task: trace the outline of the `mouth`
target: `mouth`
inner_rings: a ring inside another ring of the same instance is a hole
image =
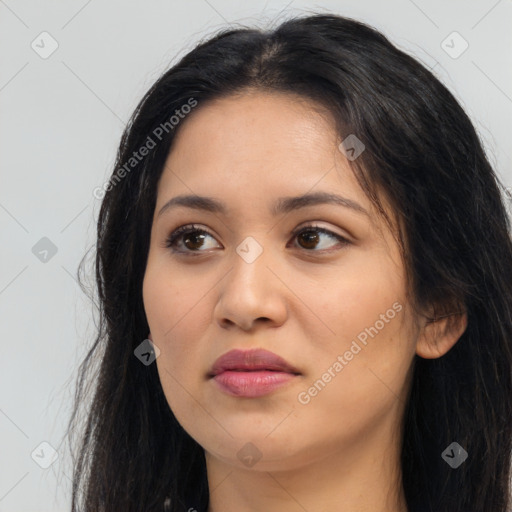
[[[292,373],[273,370],[246,371],[242,370],[226,370],[212,377],[213,380],[221,391],[229,395],[236,397],[254,398],[267,395],[288,383],[292,380],[297,378],[299,374]]]
[[[238,397],[254,398],[269,394],[293,380],[302,374],[296,368],[279,356],[271,352],[261,349],[251,350],[231,350],[216,360],[209,373],[208,377],[215,382],[219,390],[231,396]]]
[[[263,349],[241,350],[235,349],[224,354],[215,361],[208,375],[210,377],[214,377],[225,372],[272,372],[285,373],[299,375],[300,373],[297,369],[278,355]]]

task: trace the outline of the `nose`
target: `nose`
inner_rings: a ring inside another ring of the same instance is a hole
[[[249,331],[255,328],[255,323],[263,323],[269,327],[276,327],[284,323],[288,314],[287,307],[287,288],[283,282],[283,276],[279,276],[278,265],[274,259],[272,259],[270,250],[263,248],[262,252],[252,261],[242,251],[233,253],[233,263],[231,268],[219,284],[219,293],[217,303],[214,310],[214,320],[223,328],[232,328],[236,326],[245,331]]]

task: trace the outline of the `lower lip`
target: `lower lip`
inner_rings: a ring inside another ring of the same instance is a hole
[[[212,378],[223,391],[230,395],[240,397],[257,397],[265,395],[284,385],[297,375],[285,372],[273,371],[225,371]]]

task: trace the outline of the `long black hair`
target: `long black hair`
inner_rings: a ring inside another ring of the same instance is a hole
[[[216,99],[251,89],[292,93],[325,106],[335,119],[341,141],[352,133],[365,144],[365,151],[350,164],[359,184],[389,223],[381,198],[387,198],[401,227],[398,237],[407,274],[411,301],[418,310],[431,306],[435,319],[465,310],[469,325],[454,347],[439,359],[424,359],[415,355],[412,382],[404,416],[401,454],[402,480],[409,512],[509,512],[512,442],[512,255],[511,228],[502,194],[505,188],[488,161],[473,124],[454,97],[427,68],[392,44],[384,35],[362,22],[337,15],[311,14],[289,19],[270,30],[242,27],[225,29],[197,45],[159,78],[139,103],[121,139],[112,176],[104,194],[98,218],[95,275],[100,316],[97,337],[80,368],[69,432],[70,439],[81,436],[74,455],[72,510],[88,512],[111,511],[206,511],[209,499],[204,450],[184,430],[171,411],[161,387],[156,364],[144,365],[133,353],[150,332],[142,301],[142,284],[146,266],[157,187],[169,149],[186,113]],[[455,470],[440,455],[454,441],[467,451],[468,459]],[[92,385],[85,421],[79,421],[79,409]],[[151,147],[142,158],[139,149]]]

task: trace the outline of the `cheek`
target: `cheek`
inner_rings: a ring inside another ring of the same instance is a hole
[[[304,301],[317,315],[320,322],[315,322],[319,325],[317,338],[327,341],[327,350],[332,351],[343,351],[350,348],[351,341],[359,336],[360,341],[371,340],[376,328],[378,332],[384,334],[379,339],[387,336],[390,331],[396,328],[396,324],[403,313],[398,311],[404,303],[404,293],[403,284],[399,275],[394,275],[393,271],[382,272],[378,266],[368,264],[366,271],[351,268],[343,272],[338,271],[327,281],[328,285],[318,290],[318,286],[311,286],[307,294],[302,295]],[[304,325],[304,329],[311,329],[311,322],[308,327]],[[385,317],[382,321],[381,314]]]
[[[371,265],[365,261],[366,272],[346,272],[336,279],[336,285],[325,289],[316,297],[310,292],[308,299],[320,313],[318,317],[322,320],[316,340],[323,340],[310,349],[306,347],[304,360],[314,361],[306,380],[301,388],[304,406],[318,422],[327,421],[326,415],[334,414],[345,421],[356,422],[384,411],[395,403],[404,385],[408,369],[414,355],[414,341],[405,316],[405,291],[402,275],[391,266],[384,270],[380,264]]]
[[[159,355],[156,360],[157,367],[164,392],[168,398],[168,391],[176,386],[176,380],[180,382],[187,373],[183,371],[187,366],[187,340],[183,338],[182,334],[187,331],[187,320],[192,317],[186,313],[191,310],[190,302],[194,293],[186,288],[184,292],[180,293],[181,286],[175,280],[165,277],[170,274],[161,267],[157,273],[152,266],[148,266],[143,285],[143,298],[145,311],[153,341],[160,351]]]
[[[170,376],[175,376],[179,382],[190,382],[200,369],[199,364],[201,360],[199,352],[200,347],[196,340],[202,340],[207,325],[211,323],[213,305],[209,301],[208,290],[212,287],[203,279],[198,279],[187,273],[179,272],[163,265],[148,265],[143,285],[143,297],[145,310],[153,340],[160,350],[160,354],[157,360],[158,369],[168,386],[175,388],[176,384]]]
[[[143,284],[143,296],[144,306],[149,325],[155,342],[166,344],[175,337],[177,331],[193,317],[194,313],[200,309],[200,304],[196,304],[199,298],[203,294],[194,280],[186,279],[180,273],[170,269],[164,265],[148,264]]]
[[[356,439],[365,431],[379,425],[386,417],[391,423],[405,400],[407,372],[412,360],[413,355],[406,342],[406,335],[399,326],[399,321],[396,317],[375,335],[369,337],[366,345],[355,339],[358,346],[352,344],[352,340],[340,341],[340,346],[344,344],[343,349],[331,351],[330,357],[323,358],[324,364],[316,365],[312,373],[299,389],[296,397],[297,405],[297,423],[310,432],[322,432],[324,437]]]
[[[158,346],[160,353],[156,361],[159,378],[168,404],[179,423],[183,425],[189,424],[198,412],[194,412],[195,401],[190,398],[195,392],[193,379],[197,378],[197,374],[200,369],[193,339],[199,338],[197,319],[204,307],[203,302],[198,302],[198,297],[202,296],[188,279],[188,287],[182,282],[184,277],[171,279],[164,276],[171,274],[176,277],[176,272],[172,273],[168,271],[153,272],[149,269],[144,279],[143,290],[144,305],[153,341]]]

